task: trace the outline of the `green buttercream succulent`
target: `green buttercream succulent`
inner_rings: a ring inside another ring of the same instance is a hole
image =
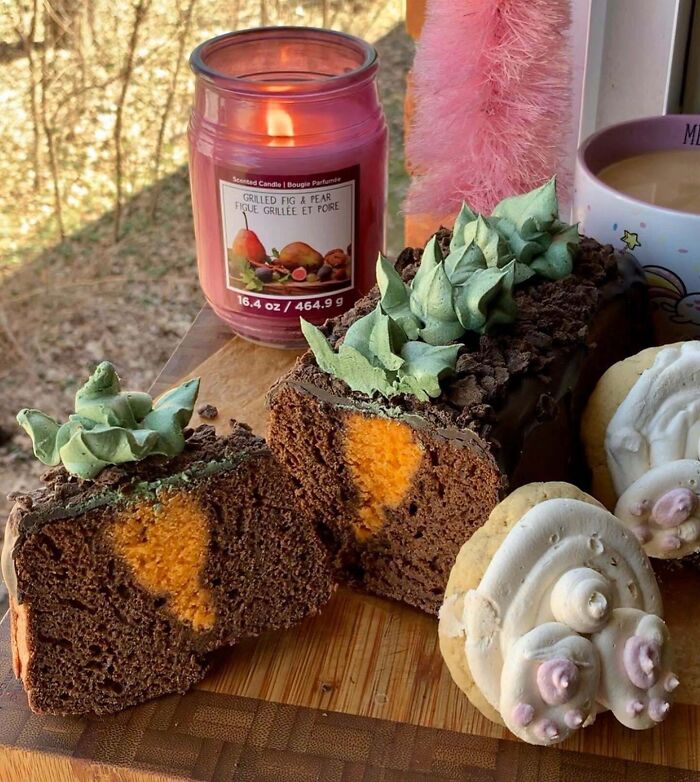
[[[121,392],[119,378],[113,365],[108,362],[102,362],[75,395],[75,411],[63,425],[36,409],[22,409],[17,416],[18,422],[31,438],[35,456],[45,464],[54,466],[62,462],[67,471],[84,479],[93,478],[106,466],[141,460],[148,456],[157,454],[172,458],[183,450],[185,442],[183,431],[190,419],[199,389],[199,379],[195,378],[163,394],[154,406],[151,396],[143,392]]]
[[[402,394],[411,394],[423,401],[440,395],[440,378],[454,368],[460,345],[433,346],[416,340],[409,340],[399,325],[383,312],[379,304],[371,313],[351,325],[337,353],[332,349],[322,332],[315,326],[301,318],[302,330],[322,370],[344,380],[351,389],[370,395],[377,391],[387,398]]]
[[[444,258],[435,235],[427,243],[418,269],[411,283],[407,284],[389,261],[380,255],[377,264],[377,280],[381,298],[377,308],[351,326],[336,353],[319,330],[302,320],[302,329],[321,369],[343,380],[354,390],[369,394],[377,391],[387,397],[403,393],[412,394],[422,400],[440,395],[440,378],[454,370],[460,345],[452,344],[468,331],[483,333],[495,325],[513,322],[517,316],[514,288],[536,275],[552,280],[560,279],[570,274],[579,239],[577,226],[559,221],[555,177],[542,186],[529,193],[505,199],[496,206],[490,216],[479,215],[464,203],[456,219],[448,253]]]

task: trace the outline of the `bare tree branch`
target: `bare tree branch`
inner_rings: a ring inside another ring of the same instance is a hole
[[[6,41],[0,41],[0,64],[12,62],[26,55],[25,43],[19,35],[18,40],[10,42]],[[34,51],[40,50],[44,45],[42,41],[34,41],[31,46]]]
[[[44,46],[41,50],[40,71],[40,109],[41,121],[46,143],[49,163],[54,204],[54,213],[61,241],[65,239],[66,235],[63,217],[61,187],[54,130],[49,120],[48,110],[49,74],[49,65],[46,51],[48,47]],[[44,0],[44,7],[50,6],[50,0]]]
[[[120,81],[123,77],[123,71],[122,71],[102,80],[80,86],[63,94],[61,102],[56,107],[53,116],[54,120],[58,117],[62,109],[66,108],[71,100],[82,97],[93,91],[103,91],[115,82]],[[142,66],[146,64],[167,48],[168,42],[166,41],[150,48],[147,53],[139,57],[134,57],[133,63],[132,72],[138,71]],[[71,71],[72,66],[69,62],[61,71],[57,72],[56,76],[52,79],[52,83],[60,80],[60,77]]]
[[[31,13],[29,30],[25,35],[21,27],[17,26],[16,31],[20,39],[28,64],[29,83],[28,88],[29,105],[32,128],[31,155],[33,172],[33,188],[35,192],[39,191],[41,184],[40,139],[41,134],[37,96],[37,87],[35,49],[35,38],[38,13],[38,0],[33,0]]]
[[[115,150],[115,169],[114,173],[115,185],[114,228],[114,240],[118,241],[120,236],[122,208],[123,172],[123,160],[122,137],[124,107],[133,72],[135,55],[140,29],[149,7],[151,0],[138,0],[134,8],[134,17],[129,40],[126,62],[122,71],[122,84],[115,112],[115,122],[113,135]]]
[[[150,219],[155,219],[162,184],[160,178],[160,173],[163,145],[166,128],[176,92],[179,76],[184,59],[196,0],[188,0],[187,5],[182,13],[178,23],[179,31],[177,53],[165,102],[162,113],[157,137],[154,157],[152,198],[150,208]]]
[[[82,11],[82,0],[53,0],[44,4],[44,31],[45,45],[56,47],[62,47],[74,49],[77,39],[76,33],[77,23]]]

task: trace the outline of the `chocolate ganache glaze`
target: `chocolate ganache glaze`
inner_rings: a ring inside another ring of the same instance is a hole
[[[586,469],[578,442],[578,424],[583,407],[600,375],[613,363],[652,343],[643,271],[632,255],[583,237],[571,274],[555,282],[536,278],[516,290],[517,320],[483,335],[468,333],[464,336],[454,375],[442,383],[442,395],[425,403],[407,394],[387,399],[351,391],[344,382],[320,370],[309,351],[269,394],[272,401],[280,384],[289,384],[303,392],[340,406],[402,419],[417,428],[427,427],[458,445],[473,448],[494,458],[504,475],[503,492],[536,480],[571,480],[586,485]],[[351,324],[374,308],[380,296],[376,287],[343,316],[327,322],[321,330],[335,349]],[[407,247],[399,256],[395,266],[407,283],[414,277],[422,251]],[[452,233],[442,227],[438,233],[438,242],[446,251]]]

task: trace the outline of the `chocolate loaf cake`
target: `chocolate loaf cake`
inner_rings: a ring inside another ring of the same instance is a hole
[[[338,579],[376,594],[401,600],[428,612],[437,613],[457,551],[508,491],[528,482],[548,480],[586,482],[578,432],[582,408],[599,377],[614,362],[649,343],[650,335],[643,273],[633,258],[584,237],[578,247],[575,235],[569,264],[560,275],[531,275],[515,287],[506,280],[504,289],[513,299],[500,305],[491,325],[481,329],[463,329],[460,338],[444,340],[450,347],[424,348],[421,342],[408,342],[422,350],[456,350],[451,374],[438,373],[439,387],[411,368],[412,351],[404,350],[407,330],[392,353],[382,346],[409,311],[396,303],[404,294],[393,295],[387,267],[378,266],[379,285],[352,310],[322,327],[323,345],[312,331],[314,353],[306,353],[269,393],[271,448],[290,471],[303,509],[315,515],[320,536],[331,553]],[[450,259],[457,252],[468,253],[443,228],[426,248],[433,292],[441,265],[458,280]],[[394,264],[410,297],[426,280],[420,250],[405,249]],[[346,366],[358,367],[357,351],[371,357],[361,371],[379,388],[387,377],[396,390],[417,386],[419,394],[363,392]],[[485,262],[487,247],[479,259],[485,275],[513,267],[513,255],[499,268]],[[371,317],[386,323],[387,332],[362,330]],[[410,301],[410,309],[424,325],[430,323],[426,310]],[[341,347],[354,323],[351,346]],[[432,310],[445,312],[443,296]]]
[[[82,479],[58,465],[47,472],[43,488],[17,498],[6,531],[1,567],[10,593],[14,666],[34,711],[55,714],[110,713],[166,693],[183,692],[203,677],[215,649],[272,630],[290,627],[325,604],[334,588],[325,556],[313,530],[295,506],[292,485],[263,440],[233,421],[230,434],[220,438],[208,424],[184,433],[183,451],[171,457],[153,455],[102,469],[93,479]]]

